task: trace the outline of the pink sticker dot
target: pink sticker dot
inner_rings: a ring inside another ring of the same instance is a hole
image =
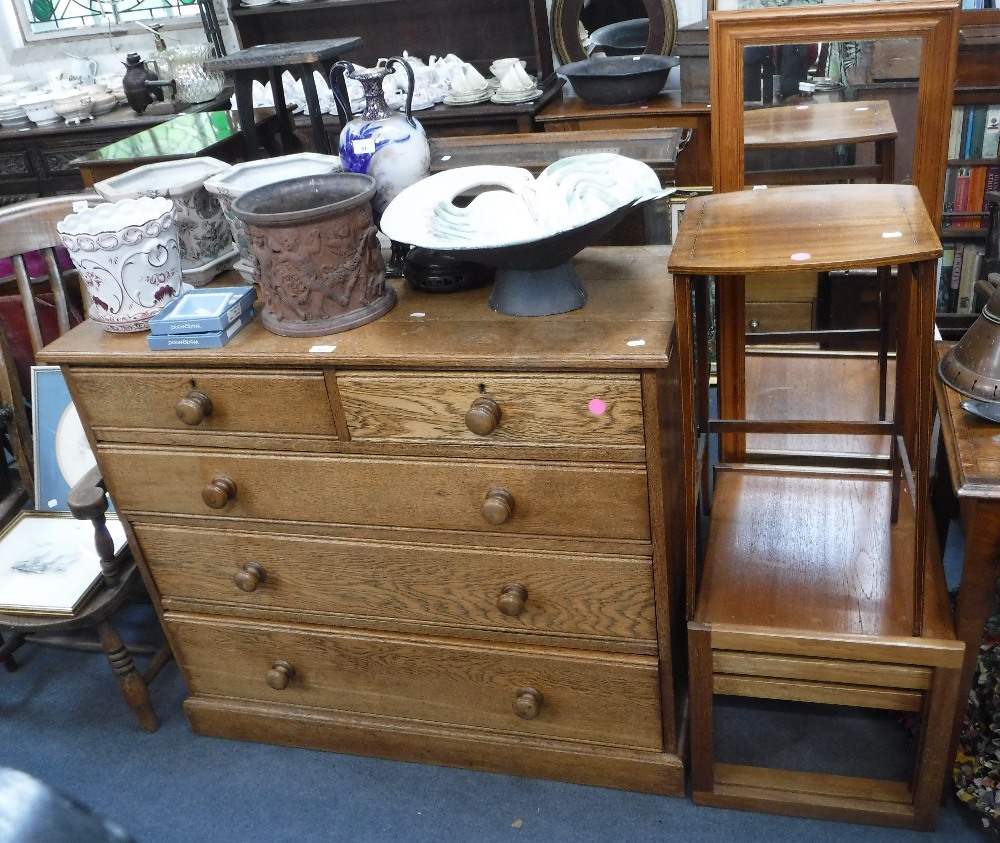
[[[607,405],[606,402],[598,398],[594,398],[589,401],[588,408],[591,413],[595,415],[601,415],[605,413],[607,409]]]
[[[811,254],[804,252],[798,252],[800,253],[795,253],[790,256],[790,260],[801,261],[807,260],[811,258]]]
[[[806,110],[810,107],[807,105],[798,105],[797,107],[796,105],[796,110]]]

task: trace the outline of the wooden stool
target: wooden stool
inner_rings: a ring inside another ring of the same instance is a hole
[[[932,351],[938,239],[916,187],[891,185],[827,185],[719,194],[690,200],[668,265],[674,276],[683,401],[693,417],[686,443],[690,674],[691,772],[696,803],[915,828],[932,827],[949,762],[948,747],[964,646],[954,636],[940,564],[928,564]],[[879,418],[870,384],[884,377],[876,359],[857,358],[863,376],[845,377],[843,356],[799,353],[760,365],[743,353],[742,311],[744,274],[880,267],[898,264],[899,331],[893,381],[894,407],[890,421]],[[713,696],[719,694],[920,713],[919,739],[911,781],[891,783],[855,777],[717,764],[713,744]],[[708,420],[707,276],[716,276],[719,419]],[[708,497],[708,433],[719,433],[719,460],[712,499]],[[703,554],[697,546],[699,491],[710,518]]]
[[[293,122],[285,100],[281,74],[285,67],[298,67],[309,112],[313,137],[314,152],[330,154],[331,148],[324,126],[313,75],[313,69],[325,73],[324,61],[330,62],[362,43],[362,39],[356,36],[305,42],[257,45],[204,63],[205,70],[229,72],[233,77],[237,109],[246,138],[247,153],[252,159],[261,157],[256,137],[252,96],[252,84],[255,72],[266,68],[274,99],[274,105],[278,118],[283,152],[287,154],[297,148],[293,133]]]

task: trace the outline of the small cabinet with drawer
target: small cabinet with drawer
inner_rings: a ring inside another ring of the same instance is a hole
[[[672,795],[684,793],[682,653],[684,531],[679,528],[684,482],[672,301],[662,247],[588,249],[575,262],[590,296],[584,309],[558,316],[524,319],[498,315],[487,306],[488,289],[433,297],[398,286],[399,303],[386,317],[323,341],[275,337],[255,321],[222,349],[149,352],[143,337],[109,336],[87,322],[44,350],[45,360],[61,364],[119,513],[128,522],[135,550],[190,692],[184,708],[199,733],[469,767]]]

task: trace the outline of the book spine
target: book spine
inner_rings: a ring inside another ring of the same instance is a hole
[[[973,113],[971,123],[970,142],[969,157],[975,159],[981,158],[983,155],[984,136],[987,116],[987,107],[984,105],[978,105],[973,107]]]
[[[955,242],[946,242],[942,244],[943,252],[939,266],[939,279],[937,295],[936,310],[940,313],[949,311],[951,273],[953,269],[955,256]]]
[[[950,283],[949,301],[948,312],[955,312],[957,307],[958,299],[958,293],[962,266],[964,259],[965,244],[957,243],[955,247],[955,252]]]
[[[954,208],[954,212],[956,216],[953,224],[957,227],[965,227],[965,222],[964,213],[969,210],[968,202],[969,198],[971,175],[971,167],[959,167],[956,182]]]
[[[978,247],[970,244],[966,248],[967,254],[964,255],[959,288],[956,312],[960,314],[971,314],[973,310],[973,300],[983,253]]]
[[[971,213],[965,219],[965,228],[979,228],[983,223],[982,218],[977,215],[982,209],[984,199],[986,175],[987,168],[982,165],[971,167],[969,197],[967,210]]]
[[[965,110],[963,106],[954,106],[952,110],[950,129],[949,135],[948,158],[951,160],[958,159],[960,154],[960,141],[962,124]]]
[[[982,158],[996,158],[1000,149],[1000,104],[995,104],[987,107],[986,123],[984,129],[984,134],[982,154]]]

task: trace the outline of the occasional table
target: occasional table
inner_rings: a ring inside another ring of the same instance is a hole
[[[746,172],[746,184],[790,184],[868,178],[883,183],[892,183],[897,129],[889,103],[884,100],[863,102],[818,102],[749,110],[744,113],[744,147],[746,151],[769,149],[795,149],[864,143],[874,143],[875,159],[873,164],[854,164],[840,166],[761,170]]]
[[[298,67],[311,122],[314,151],[330,155],[331,149],[320,109],[313,73],[315,69],[325,72],[322,62],[337,59],[341,54],[362,45],[361,37],[353,37],[325,39],[314,41],[256,45],[204,63],[205,70],[228,72],[233,78],[238,112],[247,134],[247,144],[250,158],[260,157],[253,120],[252,85],[255,72],[266,68],[272,90],[283,150],[289,152],[295,145],[293,121],[285,100],[281,75],[285,67]]]
[[[985,623],[997,604],[995,586],[1000,570],[1000,428],[963,410],[959,404],[964,397],[934,376],[934,390],[941,423],[940,443],[947,459],[948,477],[938,480],[950,480],[951,490],[958,500],[965,534],[965,547],[960,586],[954,612],[956,636],[966,644],[960,679],[963,701],[971,687]],[[956,711],[952,733],[952,748],[956,747],[965,712],[963,704]],[[951,343],[939,343],[937,349],[939,359],[951,348]]]
[[[92,187],[96,182],[149,163],[208,155],[233,163],[250,156],[250,149],[256,149],[257,140],[250,142],[244,129],[244,121],[235,111],[215,111],[184,114],[88,153],[71,162],[78,167],[86,187]],[[269,146],[275,132],[277,120],[274,109],[254,109],[248,125],[253,127],[254,135],[266,138],[264,146]]]

